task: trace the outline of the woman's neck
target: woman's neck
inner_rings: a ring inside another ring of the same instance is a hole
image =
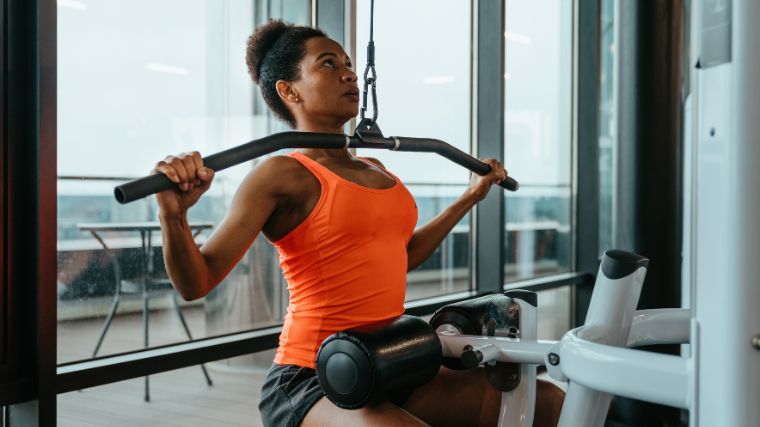
[[[353,157],[347,148],[337,149],[312,149],[308,148],[300,150],[305,154],[312,158],[326,158],[324,157],[339,159],[351,159]],[[328,126],[309,124],[301,125],[299,124],[295,130],[301,132],[328,133],[343,134],[343,130],[342,127]]]
[[[297,131],[303,132],[326,133],[330,133],[343,134],[343,130],[342,125],[334,124],[330,124],[316,123],[312,122],[310,123],[298,123],[295,129]]]
[[[308,148],[306,149],[301,149],[301,152],[313,159],[325,158],[336,159],[353,159],[353,154],[352,156],[348,149],[318,149]]]
[[[312,158],[328,157],[338,159],[349,159],[353,157],[347,148],[337,149],[305,148],[300,151]],[[338,125],[328,125],[316,123],[299,123],[296,127],[296,131],[301,132],[332,133],[343,135],[343,127]]]

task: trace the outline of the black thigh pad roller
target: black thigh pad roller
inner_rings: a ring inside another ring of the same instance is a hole
[[[342,408],[353,409],[359,408],[368,403],[384,400],[395,391],[405,391],[427,383],[436,375],[440,367],[442,355],[441,345],[437,335],[430,325],[418,317],[403,315],[396,318],[363,326],[333,334],[323,342],[317,355],[317,377],[320,385],[327,396],[333,403]]]

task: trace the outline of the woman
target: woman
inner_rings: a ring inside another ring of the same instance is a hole
[[[201,248],[195,247],[185,213],[211,185],[215,173],[204,166],[199,152],[169,157],[157,164],[153,172],[166,174],[180,188],[157,194],[167,270],[176,290],[187,300],[202,298],[223,280],[261,231],[279,250],[281,266],[289,285],[290,300],[277,354],[262,389],[261,414],[266,426],[387,425],[496,425],[501,394],[489,386],[481,370],[462,372],[443,369],[432,382],[393,401],[353,411],[340,409],[327,400],[318,385],[314,370],[316,353],[322,340],[334,332],[402,314],[407,271],[416,267],[432,254],[447,234],[472,207],[486,196],[491,186],[508,177],[500,161],[486,160],[493,170],[486,176],[473,176],[466,193],[430,222],[415,230],[417,211],[413,198],[400,181],[377,160],[357,158],[346,149],[304,149],[288,155],[271,157],[252,170],[245,178],[234,197],[228,214]],[[343,48],[319,30],[272,21],[256,30],[247,43],[247,64],[252,78],[261,88],[263,97],[275,114],[298,131],[342,134],[343,125],[357,115],[359,98],[357,77]]]

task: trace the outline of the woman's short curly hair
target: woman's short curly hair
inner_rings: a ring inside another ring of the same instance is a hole
[[[246,54],[246,61],[249,72],[254,82],[260,86],[264,100],[277,117],[284,121],[292,128],[296,127],[295,118],[278,95],[276,88],[277,80],[295,81],[300,78],[300,63],[306,54],[305,41],[314,37],[328,37],[323,31],[308,27],[295,25],[278,20],[270,20],[265,25],[258,27],[248,39]]]

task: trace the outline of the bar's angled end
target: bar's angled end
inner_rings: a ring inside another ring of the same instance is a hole
[[[126,195],[123,190],[120,186],[118,186],[114,188],[114,196],[117,201],[121,204],[127,204]]]

